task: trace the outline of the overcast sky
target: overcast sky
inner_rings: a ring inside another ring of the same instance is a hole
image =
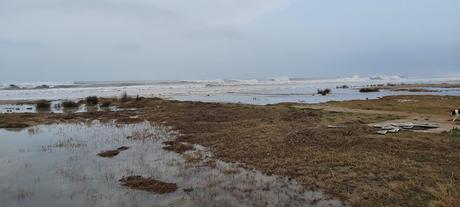
[[[460,0],[454,0],[0,0],[0,81],[114,80],[163,80],[228,78],[313,77],[358,75],[397,74],[413,76],[460,74]]]

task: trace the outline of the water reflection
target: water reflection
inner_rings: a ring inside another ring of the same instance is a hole
[[[218,161],[203,147],[197,145],[183,156],[173,152],[162,150],[163,142],[175,139],[179,134],[167,127],[152,125],[148,122],[127,125],[105,124],[95,122],[90,124],[64,124],[36,127],[16,132],[0,130],[0,199],[5,206],[340,206],[340,201],[327,199],[321,192],[310,191],[294,181],[263,174],[257,171],[248,171],[235,164]],[[176,192],[161,195],[137,190],[133,190],[120,186],[118,180],[128,175],[137,175],[154,178],[165,182],[176,183],[179,188]],[[130,147],[111,159],[97,156],[99,152],[112,149],[116,149],[121,146]],[[126,137],[141,137],[142,139],[130,139]]]
[[[83,113],[87,112],[112,111],[112,112],[117,111],[122,111],[117,106],[113,106],[103,107],[99,105],[91,106],[84,104],[79,105],[75,107],[65,107],[62,105],[62,101],[58,100],[50,101],[50,108],[45,108],[37,109],[36,104],[0,104],[0,114],[3,113],[36,113],[40,112],[47,113]]]
[[[3,104],[1,105],[0,106],[0,113],[35,113],[37,112],[36,105],[32,104]]]

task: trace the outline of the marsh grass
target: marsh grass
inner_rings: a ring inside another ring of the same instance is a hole
[[[45,100],[40,100],[36,102],[36,105],[37,109],[50,109],[51,103],[49,101]]]
[[[455,127],[451,130],[450,135],[455,141],[460,141],[460,129],[456,127]]]
[[[428,188],[429,191],[434,198],[430,201],[428,206],[433,207],[438,206],[447,207],[452,206],[456,206],[456,202],[454,198],[459,196],[459,192],[457,192],[453,182],[449,183],[438,183],[436,186]]]
[[[327,103],[327,105],[332,106],[342,107],[356,109],[378,110],[382,111],[401,112],[407,113],[408,112],[420,114],[435,115],[439,115],[446,116],[450,113],[452,109],[458,107],[457,104],[460,100],[460,97],[456,96],[445,96],[423,95],[404,95],[402,96],[386,96],[379,99],[360,100],[342,101],[332,101]],[[405,100],[407,101],[400,101]]]
[[[106,99],[102,101],[100,106],[103,107],[110,107],[112,104],[112,100],[108,99]]]
[[[60,148],[71,149],[75,149],[77,148],[86,146],[86,144],[81,142],[81,141],[71,138],[68,139],[63,140],[59,140],[54,143],[54,144],[47,146],[50,147]]]
[[[131,98],[132,97],[128,96],[127,92],[123,92],[119,100],[121,102],[127,102],[131,100]]]
[[[364,88],[361,88],[359,91],[359,92],[364,93],[375,92],[379,92],[380,90],[379,88],[375,87],[368,87]]]
[[[67,100],[62,102],[62,106],[66,108],[75,108],[79,106],[79,103],[73,101]]]
[[[325,89],[319,89],[317,90],[317,94],[322,94],[320,95],[325,96],[331,93],[331,89],[327,88]]]
[[[99,100],[97,96],[87,96],[85,100],[88,105],[97,105],[99,102]]]

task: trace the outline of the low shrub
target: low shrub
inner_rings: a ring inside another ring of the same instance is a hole
[[[97,105],[99,101],[98,97],[96,96],[88,96],[87,98],[86,96],[86,100],[85,98],[87,104],[90,105]]]
[[[456,140],[460,140],[460,129],[456,127],[452,129],[450,133],[452,138]]]
[[[108,99],[104,100],[101,102],[101,107],[109,107],[112,103],[112,101]]]
[[[331,90],[327,88],[328,89],[319,89],[317,90],[317,94],[320,94],[324,96],[332,92],[331,91]]]
[[[373,87],[368,87],[366,88],[361,88],[359,91],[362,93],[374,92],[378,92],[380,91],[379,88]]]
[[[120,98],[120,102],[126,102],[130,100],[132,98],[128,96],[127,92],[123,92]]]
[[[51,103],[49,101],[45,100],[40,100],[36,102],[36,105],[37,109],[49,109],[51,105]]]
[[[67,100],[68,101],[63,101],[62,104],[63,107],[68,108],[74,108],[79,106],[79,105],[78,103],[73,101]]]

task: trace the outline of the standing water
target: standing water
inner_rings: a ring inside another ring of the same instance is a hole
[[[294,181],[278,177],[265,175],[257,171],[249,171],[232,164],[214,160],[209,152],[203,147],[196,145],[194,150],[182,155],[162,149],[164,141],[174,140],[179,134],[167,127],[151,125],[147,122],[138,124],[118,125],[113,123],[105,124],[94,122],[90,124],[71,124],[45,125],[17,131],[0,130],[0,200],[3,206],[165,206],[341,206],[340,201],[332,199],[319,192],[309,190]],[[120,178],[133,175],[155,179],[164,182],[177,184],[177,190],[171,193],[161,194],[127,188],[120,185]],[[118,148],[122,146],[127,148],[111,158],[97,156],[100,152]],[[215,161],[213,165],[209,165],[210,161]]]

